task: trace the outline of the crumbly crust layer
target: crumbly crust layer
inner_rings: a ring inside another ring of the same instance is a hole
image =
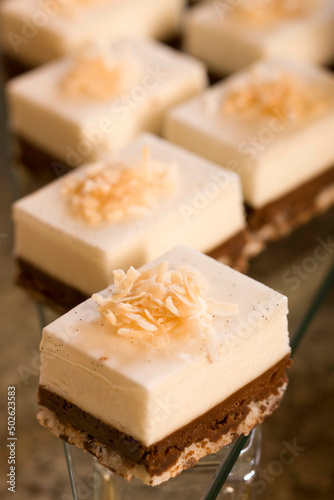
[[[1,56],[3,68],[3,74],[6,81],[11,79],[33,69],[33,68],[16,59],[8,54],[2,51]]]

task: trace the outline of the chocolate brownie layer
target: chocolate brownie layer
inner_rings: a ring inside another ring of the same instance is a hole
[[[4,77],[7,81],[8,80],[19,75],[24,73],[32,69],[30,66],[26,65],[20,61],[3,52],[1,55],[3,70]]]
[[[313,178],[288,194],[274,201],[259,209],[253,209],[247,205],[247,219],[249,227],[253,232],[262,234],[269,239],[275,239],[289,233],[292,229],[305,223],[328,208],[334,201],[334,166],[332,168]],[[333,193],[329,192],[332,186]],[[323,200],[321,197],[323,191],[324,193]]]
[[[89,298],[89,297],[77,289],[58,280],[21,258],[17,258],[17,263],[19,270],[16,280],[16,283],[28,290],[33,299],[46,304],[59,312],[63,313],[68,311]],[[216,250],[208,254],[211,256],[223,257],[234,268],[241,269],[241,263],[245,263],[242,270],[245,270],[247,262],[243,254],[244,246],[247,240],[247,231],[242,231],[223,244]]]
[[[17,141],[17,160],[27,167],[30,171],[39,177],[44,183],[51,182],[60,177],[73,170],[71,166],[66,164],[62,161],[52,156],[21,136],[15,136],[15,140]]]
[[[247,247],[250,242],[251,236],[246,229],[241,231],[222,244],[217,247],[213,250],[207,253],[207,255],[236,269],[241,272],[245,272],[248,267],[248,262]]]
[[[63,313],[68,311],[89,298],[87,296],[78,290],[48,275],[23,259],[16,258],[19,270],[16,280],[16,283],[28,290],[33,299],[39,302],[44,303],[59,312]]]
[[[60,424],[71,425],[76,429],[87,434],[89,439],[85,441],[85,447],[87,451],[91,451],[90,443],[97,441],[118,453],[130,468],[136,465],[143,465],[151,476],[159,476],[173,466],[178,460],[183,451],[194,443],[201,442],[206,439],[211,442],[216,442],[227,433],[235,431],[246,418],[250,410],[250,403],[264,400],[272,395],[278,395],[280,389],[287,381],[285,370],[291,363],[288,355],[256,379],[242,388],[227,399],[204,414],[160,441],[148,447],[142,445],[139,441],[96,418],[63,398],[51,392],[44,387],[39,387],[38,404],[54,412]]]

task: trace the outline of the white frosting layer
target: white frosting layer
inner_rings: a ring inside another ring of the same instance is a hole
[[[207,80],[204,65],[190,57],[179,53],[157,42],[148,40],[130,39],[116,42],[109,48],[111,57],[115,60],[127,58],[135,60],[140,69],[133,84],[119,95],[105,100],[91,100],[84,96],[73,97],[62,90],[61,83],[73,64],[73,57],[63,58],[12,80],[7,86],[12,130],[55,158],[74,167],[86,161],[91,161],[122,147],[139,133],[145,131],[160,133],[163,118],[169,108],[198,93],[206,86]]]
[[[334,144],[332,136],[334,125],[334,79],[331,73],[314,66],[284,61],[268,61],[258,63],[243,71],[236,74],[207,90],[202,95],[172,109],[166,117],[165,128],[165,136],[169,140],[240,174],[242,181],[245,199],[251,207],[259,208],[291,191],[334,165]],[[251,118],[239,113],[223,113],[223,100],[231,89],[235,89],[242,85],[252,72],[263,71],[274,74],[281,69],[301,79],[303,84],[314,86],[314,94],[324,101],[324,110],[304,118],[286,117],[278,111],[273,116],[267,115]]]
[[[76,288],[89,295],[108,286],[112,277],[112,270],[119,268],[127,268],[131,265],[138,267],[151,260],[178,244],[186,244],[200,251],[206,252],[216,247],[243,229],[245,225],[242,201],[241,184],[238,176],[150,134],[144,134],[115,157],[124,161],[141,157],[143,145],[149,147],[152,159],[156,159],[168,164],[175,162],[178,166],[178,184],[175,191],[156,205],[146,217],[117,223],[106,222],[96,225],[91,225],[84,220],[73,215],[62,192],[64,180],[60,179],[14,204],[14,212],[16,239],[16,254],[50,275]],[[73,171],[67,177],[77,174]]]
[[[98,39],[105,42],[114,41],[124,36],[139,36],[163,38],[169,37],[177,31],[180,21],[184,6],[184,0],[121,0],[94,1],[89,2],[85,5],[78,6],[79,2],[72,0],[3,0],[0,5],[0,11],[2,23],[1,38],[4,50],[15,58],[30,66],[35,66],[67,54],[90,41]],[[63,10],[58,6],[63,3]],[[75,5],[71,10],[70,4]]]
[[[211,363],[201,340],[174,340],[163,350],[140,348],[127,339],[112,335],[97,312],[97,305],[90,299],[55,321],[44,329],[41,345],[41,385],[63,397],[94,416],[141,441],[144,445],[148,446],[160,440],[204,413],[262,374],[290,352],[287,328],[287,299],[265,286],[189,248],[177,247],[155,262],[168,261],[171,269],[185,264],[192,266],[205,276],[209,284],[209,295],[221,302],[233,302],[239,305],[240,315],[213,319],[214,337],[220,351],[220,361]]]
[[[240,69],[257,60],[271,57],[286,57],[291,59],[317,63],[328,63],[334,59],[334,3],[330,0],[319,1],[320,8],[303,17],[284,20],[268,26],[263,26],[249,23],[246,19],[235,14],[234,5],[242,2],[213,0],[210,2],[206,2],[190,10],[186,18],[185,29],[185,49],[190,53],[206,62],[210,69],[219,74],[226,74]]]

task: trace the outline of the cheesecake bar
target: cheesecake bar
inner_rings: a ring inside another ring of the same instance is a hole
[[[248,248],[253,246],[246,229],[241,183],[238,176],[161,139],[149,134],[143,134],[126,148],[105,162],[85,165],[64,176],[36,192],[16,202],[13,209],[15,228],[15,253],[19,267],[18,282],[36,298],[62,310],[67,310],[89,297],[94,291],[103,289],[111,283],[113,270],[120,268],[126,269],[131,265],[138,267],[155,258],[178,244],[187,244],[239,269],[246,270]]]
[[[185,50],[205,62],[214,76],[221,76],[239,70],[260,59],[273,58],[287,58],[312,63],[330,64],[334,59],[334,3],[330,0],[245,0],[241,1],[229,0],[212,0],[195,7],[186,15],[184,41]]]
[[[9,104],[10,127],[20,146],[19,160],[30,169],[49,170],[54,179],[53,166],[59,164],[65,167],[75,167],[87,161],[94,161],[122,147],[141,132],[160,133],[164,115],[169,108],[203,90],[207,82],[206,70],[203,64],[158,42],[141,39],[123,39],[107,47],[103,45],[90,46],[72,56],[62,58],[18,77],[9,82],[7,89]]]
[[[240,174],[248,213],[248,222],[253,232],[263,240],[278,238],[325,210],[334,203],[334,144],[332,134],[334,126],[334,78],[331,73],[317,66],[281,60],[270,60],[259,62],[215,85],[201,95],[171,110],[166,119],[165,130],[166,138],[179,145]]]
[[[178,32],[185,1],[180,0],[110,0],[3,0],[0,4],[0,15],[2,23],[1,36],[1,45],[10,75],[32,68],[68,54],[88,43],[97,39],[101,42],[109,43],[126,36],[138,36],[165,39],[172,37]]]
[[[41,365],[38,400],[40,408],[37,420],[55,435],[95,455],[101,464],[128,480],[135,476],[150,485],[158,485],[194,465],[201,457],[216,452],[242,434],[246,435],[278,406],[287,386],[286,369],[291,363],[287,324],[287,299],[273,290],[190,248],[180,246],[138,270],[131,267],[126,271],[114,271],[114,284],[85,302],[44,328],[40,349]]]

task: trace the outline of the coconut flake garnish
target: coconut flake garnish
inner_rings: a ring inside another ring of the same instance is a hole
[[[71,17],[77,13],[84,9],[95,5],[99,6],[100,4],[104,4],[108,2],[110,3],[114,0],[69,0],[61,2],[58,0],[41,0],[41,4],[46,4],[46,6],[52,6],[53,3],[54,11],[54,15],[58,14],[66,17],[70,16]]]
[[[143,147],[141,161],[129,167],[123,164],[107,165],[98,164],[88,168],[81,174],[74,175],[64,180],[63,191],[74,215],[80,217],[93,224],[106,221],[111,222],[116,222],[126,218],[137,218],[146,216],[155,205],[165,196],[174,191],[177,185],[177,168],[175,164],[167,164],[151,159],[148,147]]]
[[[107,1],[105,0],[68,0],[64,5],[69,5],[73,4],[76,5],[85,6],[93,4],[105,3]]]
[[[70,0],[71,3],[71,1],[78,4],[85,5],[103,3],[107,1],[105,0]],[[111,1],[109,0],[108,0],[109,2]]]
[[[239,313],[238,305],[230,302],[225,303],[219,302],[208,295],[208,283],[202,275],[191,267],[181,267],[174,270],[168,270],[169,262],[164,262],[145,270],[139,271],[131,267],[126,273],[122,270],[114,271],[114,286],[107,298],[95,293],[92,298],[99,305],[98,311],[111,327],[114,334],[133,340],[143,340],[160,347],[166,346],[174,338],[185,334],[191,338],[204,340],[209,357],[213,361],[219,359],[218,349],[214,337],[213,321],[215,316],[231,316]]]
[[[272,24],[279,21],[298,19],[312,14],[321,7],[323,0],[244,0],[234,7],[236,14],[242,16],[250,22],[257,25],[264,26]]]
[[[115,56],[108,47],[97,42],[81,49],[74,58],[71,67],[64,76],[60,83],[61,90],[70,96],[82,96],[88,99],[98,101],[115,98],[122,93],[127,92],[132,85],[138,81],[142,71],[138,61],[129,50],[124,49],[123,54]]]
[[[322,98],[315,91],[314,86],[307,85],[294,75],[291,75],[282,70],[271,74],[252,73],[248,79],[237,87],[231,89],[223,100],[222,107],[223,113],[234,114],[242,113],[251,116],[271,115],[275,116],[279,113],[289,118],[302,119],[311,114],[323,108],[324,103]]]

